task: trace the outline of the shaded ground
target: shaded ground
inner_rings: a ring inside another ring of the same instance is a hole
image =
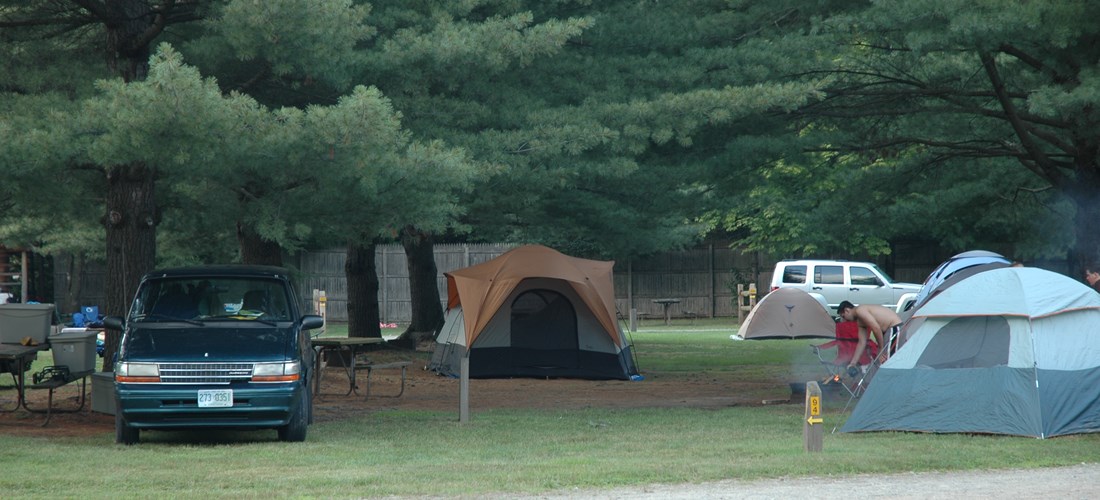
[[[528,497],[534,499],[604,498],[615,499],[834,498],[1100,498],[1100,464],[1084,464],[1072,467],[1001,471],[975,471],[771,479],[752,481],[729,480],[697,484],[659,484],[599,490],[572,490]],[[788,403],[792,396],[785,382],[743,383],[728,375],[667,375],[648,373],[645,382],[520,379],[471,381],[471,411],[499,408],[611,408],[682,407],[705,408]],[[315,402],[315,415],[318,422],[334,421],[375,411],[396,409],[450,411],[459,412],[459,385],[456,379],[444,378],[422,370],[427,354],[404,351],[383,351],[370,355],[375,362],[414,360],[402,398],[374,397],[396,393],[400,384],[400,370],[375,371],[370,400],[364,400],[365,372],[359,372],[360,394],[344,395],[350,385],[342,368],[325,368],[321,395]],[[39,436],[80,436],[111,433],[114,425],[113,416],[90,411],[90,401],[81,412],[54,415],[47,427],[40,426],[45,416],[21,410],[0,413],[0,434]],[[75,407],[80,386],[72,383],[55,394],[55,403],[62,408]],[[14,394],[9,376],[0,377],[0,409],[11,408]],[[29,391],[32,408],[45,407],[47,391]],[[826,399],[839,408],[848,400],[844,395],[834,395]],[[803,398],[798,394],[796,404],[802,404]],[[511,494],[499,498],[517,498]]]
[[[768,384],[739,382],[728,375],[668,375],[649,373],[643,382],[557,379],[533,379],[471,380],[470,410],[476,414],[478,410],[501,408],[618,408],[673,407],[713,408],[739,405],[760,405],[765,401],[780,403],[790,399],[790,389],[782,382]],[[372,398],[365,400],[366,372],[358,372],[358,394],[345,395],[350,384],[342,367],[329,367],[325,369],[321,394],[315,401],[315,422],[338,420],[380,410],[434,410],[459,412],[459,381],[422,370],[428,355],[422,352],[387,350],[372,353],[370,357],[375,362],[411,360],[404,394],[400,398],[378,397],[397,393],[400,386],[400,369],[376,370],[372,378]],[[113,432],[114,420],[112,416],[90,411],[90,396],[84,410],[76,413],[55,413],[47,427],[39,426],[46,416],[22,411],[0,413],[0,434],[54,436],[77,436]],[[73,408],[78,404],[79,384],[70,384],[55,393],[55,408]],[[2,375],[0,381],[0,408],[11,408],[14,398],[10,377]],[[27,393],[32,407],[45,408],[47,390],[32,390]]]

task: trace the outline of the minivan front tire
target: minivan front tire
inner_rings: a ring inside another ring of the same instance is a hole
[[[122,411],[119,405],[116,404],[115,415],[115,423],[116,437],[115,442],[118,444],[130,445],[138,443],[140,438],[140,430],[130,426],[122,415]]]
[[[307,433],[310,415],[311,398],[308,389],[304,389],[301,393],[300,401],[297,409],[286,426],[278,428],[278,434],[279,440],[289,442],[300,442],[305,441]]]

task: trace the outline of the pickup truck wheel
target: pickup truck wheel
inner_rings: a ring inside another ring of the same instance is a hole
[[[115,418],[115,423],[116,437],[115,442],[118,444],[131,445],[139,442],[140,430],[129,426],[122,414],[121,408],[116,405]]]
[[[300,442],[305,441],[308,427],[309,415],[310,398],[307,390],[303,390],[298,407],[287,425],[278,429],[278,436],[281,441],[294,442]]]

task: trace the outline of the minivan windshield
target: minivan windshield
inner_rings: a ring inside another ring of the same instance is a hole
[[[287,289],[283,282],[273,279],[237,277],[180,277],[176,278],[160,278],[145,281],[139,291],[131,310],[130,317],[133,321],[232,320],[290,321],[291,317]]]

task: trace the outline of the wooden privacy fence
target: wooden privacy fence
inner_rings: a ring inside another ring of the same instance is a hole
[[[625,319],[633,307],[644,318],[663,318],[665,305],[655,301],[674,297],[680,301],[669,306],[669,314],[674,318],[697,317],[737,316],[735,297],[738,280],[764,280],[764,284],[756,283],[758,289],[769,283],[774,261],[767,263],[767,274],[760,274],[759,255],[732,250],[723,245],[708,245],[703,247],[664,253],[628,262],[616,262],[614,273],[616,293],[616,307],[620,316]],[[347,292],[344,271],[345,254],[342,249],[303,253],[297,261],[301,276],[299,287],[305,294],[315,289],[326,291],[327,318],[334,321],[347,321]],[[403,248],[396,244],[378,246],[376,252],[376,266],[379,279],[379,299],[380,315],[383,322],[407,322],[412,316],[407,264]],[[435,246],[435,259],[438,272],[437,279],[441,304],[446,305],[446,281],[443,273],[491,260],[515,246],[500,244],[444,244]]]
[[[617,261],[614,270],[617,311],[625,321],[633,307],[640,317],[650,319],[664,318],[666,304],[672,318],[737,317],[745,312],[737,304],[738,286],[745,290],[755,284],[759,299],[768,292],[775,263],[780,259],[760,252],[746,252],[720,242],[682,250],[666,252],[626,261]],[[313,290],[325,291],[327,319],[337,322],[347,321],[347,291],[344,267],[346,257],[344,249],[305,252],[285,261],[288,266],[296,269],[301,307],[314,312]],[[378,245],[376,252],[376,267],[379,279],[379,307],[382,321],[389,323],[408,322],[412,316],[407,264],[403,248],[399,244]],[[103,264],[93,263],[80,266],[67,266],[63,257],[55,266],[55,298],[59,305],[103,305]],[[934,246],[895,246],[892,256],[871,260],[890,273],[896,281],[919,283],[941,262],[954,254]],[[443,273],[481,263],[496,257],[515,246],[506,244],[441,244],[434,247],[440,303],[446,305],[446,282]],[[1063,272],[1064,262],[1037,262],[1028,264]],[[79,273],[71,271],[77,267],[83,270]],[[71,312],[62,307],[61,313]]]
[[[628,319],[631,308],[636,309],[642,319],[664,318],[666,298],[679,300],[668,304],[668,314],[674,318],[719,317],[739,317],[747,312],[742,308],[751,306],[747,289],[755,285],[758,300],[768,292],[777,257],[730,247],[727,243],[717,242],[682,250],[665,252],[631,260],[616,261],[614,272],[617,312],[624,321]],[[326,290],[328,319],[346,322],[347,316],[344,265],[345,255],[342,249],[304,253],[299,257],[297,266],[301,273],[300,293],[310,294],[313,289]],[[385,322],[407,322],[411,317],[410,298],[407,265],[403,249],[399,244],[378,245],[376,252],[376,265],[379,278],[379,303],[381,319]],[[896,245],[892,255],[870,260],[888,271],[896,281],[919,283],[938,265],[956,252],[925,244],[921,245]],[[487,261],[516,246],[505,244],[441,244],[434,247],[438,273],[437,280],[441,304],[446,305],[446,281],[442,273]],[[739,284],[742,292],[740,307],[737,301]],[[307,294],[302,304],[309,304]]]

